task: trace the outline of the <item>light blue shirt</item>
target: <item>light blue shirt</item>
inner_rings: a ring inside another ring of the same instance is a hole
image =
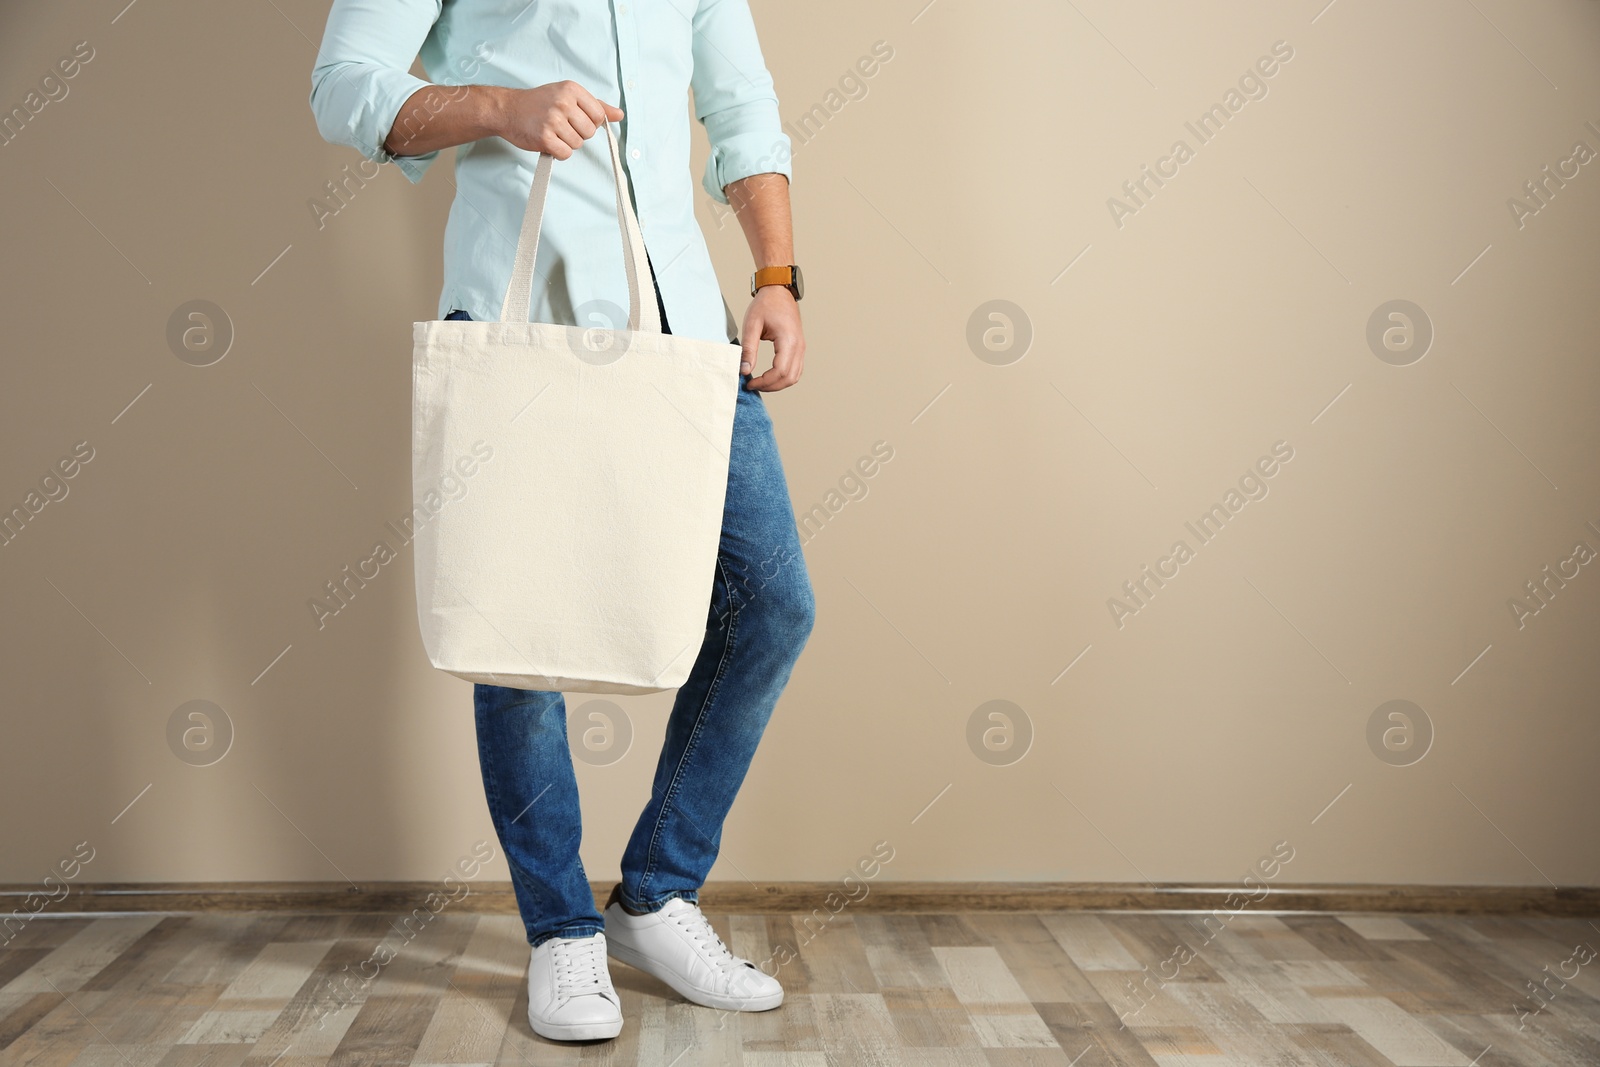
[[[725,185],[756,173],[791,174],[789,143],[746,0],[334,0],[312,77],[311,107],[324,139],[354,147],[376,163],[394,162],[411,182],[419,182],[439,153],[396,158],[381,147],[408,97],[429,85],[491,84],[522,89],[570,79],[626,113],[618,127],[637,214],[672,333],[721,342],[731,340],[721,292],[694,212],[687,105],[692,88],[695,114],[708,132],[712,152],[701,184],[713,199],[726,205]],[[567,160],[555,161],[536,266],[531,316],[537,322],[623,327],[628,299],[609,150],[599,133]],[[455,193],[444,236],[444,276],[437,317],[459,308],[479,321],[499,318],[537,155],[492,136],[456,149]],[[590,301],[606,301],[623,312],[623,323],[585,309]],[[429,82],[408,73],[419,53]]]

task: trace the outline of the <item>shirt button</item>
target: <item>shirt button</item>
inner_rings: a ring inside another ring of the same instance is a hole
[[[631,89],[636,87],[636,81],[633,79],[629,79],[626,83],[627,88]]]
[[[618,10],[619,14],[623,15],[627,15],[629,12],[628,6],[625,4],[619,6]]]
[[[633,149],[631,152],[631,157],[636,160],[640,158],[641,154],[640,149]]]

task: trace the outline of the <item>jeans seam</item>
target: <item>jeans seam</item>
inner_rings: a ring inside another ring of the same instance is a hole
[[[678,790],[686,766],[695,749],[707,711],[720,691],[720,684],[736,645],[739,615],[737,602],[724,560],[719,554],[717,566],[729,593],[730,606],[727,637],[717,671],[707,688],[707,692],[696,715],[683,753],[663,796],[640,881],[640,894],[645,895],[656,868],[660,838],[671,806]]]

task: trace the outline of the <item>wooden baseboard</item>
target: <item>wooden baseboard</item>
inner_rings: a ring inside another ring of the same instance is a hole
[[[1233,911],[1241,908],[1243,889],[1238,885],[1018,882],[862,882],[845,885],[839,882],[781,882],[756,886],[743,882],[712,882],[701,888],[700,903],[709,910],[727,913],[809,914],[813,912],[914,912],[1102,910],[1169,912]],[[510,882],[478,882],[375,882],[355,885],[331,882],[125,883],[67,883],[67,896],[40,906],[51,890],[36,884],[0,885],[0,918],[17,910],[42,914],[277,911],[294,912],[408,912],[425,904],[431,893],[451,898],[442,908],[436,897],[430,910],[501,914],[517,912]],[[1377,912],[1457,914],[1505,914],[1572,917],[1600,915],[1600,887],[1360,885],[1343,884],[1270,885],[1266,897],[1243,905],[1251,914]],[[612,885],[593,882],[597,905],[602,905]]]

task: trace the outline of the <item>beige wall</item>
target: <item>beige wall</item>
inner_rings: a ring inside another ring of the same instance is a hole
[[[787,4],[756,2],[785,117],[797,120],[882,40],[894,55],[796,154],[795,200],[811,359],[801,387],[771,399],[797,509],[810,510],[881,440],[894,455],[807,545],[820,620],[728,826],[717,879],[832,879],[882,839],[896,848],[886,876],[913,879],[1233,880],[1286,840],[1285,882],[1600,883],[1595,721],[1600,569],[1589,564],[1521,628],[1508,604],[1543,568],[1600,545],[1595,342],[1600,162],[1588,164],[1520,227],[1507,201],[1580,142],[1600,151],[1600,9],[1591,4],[1239,2],[1206,13],[1163,5]],[[434,878],[491,832],[478,779],[468,685],[430,670],[419,646],[407,553],[319,632],[306,601],[408,509],[409,323],[435,313],[448,169],[413,187],[388,169],[319,232],[307,203],[357,155],[319,141],[305,99],[325,1],[254,5],[135,4],[13,5],[0,20],[0,103],[10,109],[80,40],[95,56],[1,153],[8,383],[0,398],[0,499],[9,509],[82,440],[94,455],[0,555],[6,609],[2,881],[37,881],[81,840],[95,849],[85,880]],[[607,767],[581,764],[590,875],[607,879],[644,797],[671,696],[618,699],[635,731],[631,751]],[[170,314],[194,298],[225,308],[237,335],[225,359],[202,369],[176,359],[164,335]],[[200,698],[226,710],[232,748],[211,767],[186,766],[168,745],[173,709]],[[1420,304],[1436,335],[1420,361],[1393,366],[1368,347],[1368,318],[1396,298]],[[1421,706],[1434,737],[1419,763],[1386,764],[1367,740],[1374,710],[1397,698]],[[1021,307],[1033,334],[1023,359],[995,366],[968,347],[968,317],[995,298]],[[993,766],[968,747],[968,720],[991,699],[1023,708],[1033,739],[1021,761]],[[1209,144],[1185,129],[1280,40],[1294,53]],[[1185,530],[1280,441],[1294,453],[1208,545]],[[1106,202],[1182,137],[1195,156],[1119,227]],[[1106,603],[1182,538],[1195,555],[1120,628]],[[735,225],[701,202],[702,219],[735,309],[749,261]]]

